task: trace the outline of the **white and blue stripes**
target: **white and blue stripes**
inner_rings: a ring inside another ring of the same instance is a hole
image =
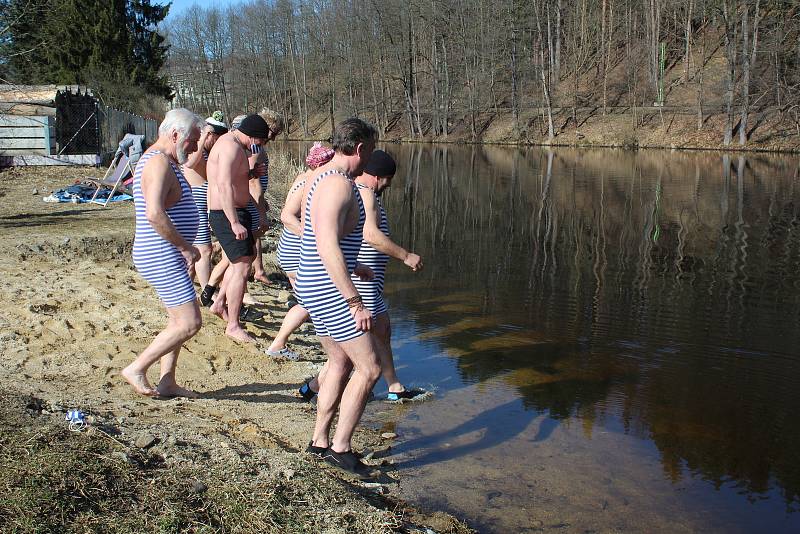
[[[298,271],[300,260],[301,238],[285,227],[284,227],[280,237],[277,249],[277,258],[280,266],[286,273]],[[301,180],[288,193],[287,198],[303,188],[305,184],[305,180]]]
[[[199,224],[196,237],[192,244],[196,246],[201,245],[211,245],[211,231],[208,218],[207,198],[208,188],[208,182],[204,181],[203,185],[195,186],[190,186],[193,198],[196,205],[199,217]],[[208,162],[208,152],[203,149],[202,154],[205,161]],[[183,171],[183,166],[180,167]]]
[[[247,209],[251,216],[252,221],[250,231],[254,232],[260,227],[260,215],[256,205],[251,202],[248,206]],[[264,163],[266,171],[264,175],[259,176],[259,180],[262,190],[262,197],[266,192],[268,184],[268,170],[269,160],[267,155],[265,153],[265,159]],[[258,154],[262,152],[262,146],[251,143],[250,148],[252,154]],[[257,203],[261,199],[255,199]]]
[[[147,162],[155,155],[161,153],[155,149],[145,153],[137,164],[134,174],[133,186],[136,220],[136,226],[133,250],[133,262],[139,272],[147,282],[153,286],[161,299],[167,307],[175,307],[195,300],[196,294],[187,270],[186,261],[175,246],[161,237],[154,229],[146,217],[146,205],[141,186],[142,172]],[[182,193],[178,203],[164,210],[180,235],[189,243],[193,242],[197,233],[199,222],[198,210],[193,198],[191,190],[179,167],[167,158],[172,169],[180,185]]]
[[[211,244],[211,231],[208,218],[207,198],[208,190],[208,182],[206,181],[201,185],[190,188],[197,209],[199,220],[199,224],[197,234],[195,239],[192,245],[207,245]]]
[[[253,233],[257,231],[260,226],[260,216],[259,211],[255,203],[251,200],[246,208],[251,218],[250,232]]]
[[[311,206],[314,193],[321,180],[335,173],[343,174],[339,171],[329,170],[318,176],[312,184],[305,202],[305,219],[301,242],[300,261],[297,273],[296,292],[311,316],[317,335],[321,337],[331,336],[336,342],[343,342],[361,336],[363,332],[358,330],[345,299],[333,283],[319,255],[311,218]],[[363,236],[365,213],[362,200],[350,176],[343,175],[351,182],[353,194],[358,204],[359,214],[358,222],[353,230],[339,241],[348,271],[352,272],[355,267],[359,250]]]
[[[383,295],[386,268],[389,258],[386,254],[380,252],[369,245],[366,241],[362,241],[357,260],[358,264],[363,264],[371,268],[376,276],[370,281],[362,281],[357,275],[352,275],[352,280],[363,300],[363,304],[376,316],[388,311]],[[379,230],[388,237],[390,234],[387,216],[379,197],[375,194],[375,200],[380,210]],[[372,189],[363,184],[357,184],[358,189],[374,196]]]
[[[268,187],[269,175],[268,167],[269,169],[269,159],[268,154],[265,153],[263,163],[265,171],[264,175],[258,176],[263,190],[265,193]],[[250,144],[250,150],[253,155],[259,154],[263,151],[263,147],[255,144]]]

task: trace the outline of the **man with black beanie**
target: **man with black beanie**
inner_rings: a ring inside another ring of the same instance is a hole
[[[269,128],[265,120],[254,113],[243,119],[238,129],[221,136],[209,154],[208,169],[209,190],[208,195],[209,223],[230,263],[230,267],[226,271],[217,297],[209,310],[228,322],[226,334],[237,341],[250,342],[256,341],[243,327],[239,319],[249,268],[253,258],[254,242],[250,230],[251,222],[247,207],[251,200],[249,189],[249,179],[250,169],[248,161],[251,145],[262,146],[269,137]]]

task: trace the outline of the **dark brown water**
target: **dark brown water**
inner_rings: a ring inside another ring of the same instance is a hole
[[[522,149],[494,147],[388,145],[399,162],[399,172],[385,198],[394,237],[425,257],[426,271],[414,275],[395,263],[388,273],[387,286],[399,374],[406,383],[436,389],[435,399],[414,405],[371,404],[367,420],[401,435],[394,450],[403,469],[402,495],[424,507],[443,508],[474,523],[482,532],[564,531],[569,532],[800,532],[800,180],[797,157],[689,153]]]

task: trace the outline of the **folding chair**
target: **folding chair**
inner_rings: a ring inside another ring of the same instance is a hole
[[[123,183],[134,173],[135,167],[143,151],[144,136],[132,134],[126,134],[119,144],[111,163],[102,180],[89,180],[96,184],[98,188],[89,202],[101,205],[105,207],[118,190],[125,190]],[[104,199],[97,199],[100,192],[104,187],[110,187],[111,189],[108,196]]]

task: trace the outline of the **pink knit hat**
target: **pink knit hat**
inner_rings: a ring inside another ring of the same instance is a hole
[[[313,169],[325,164],[333,158],[335,152],[332,148],[328,148],[322,145],[320,142],[316,142],[309,151],[306,160],[308,166]]]

